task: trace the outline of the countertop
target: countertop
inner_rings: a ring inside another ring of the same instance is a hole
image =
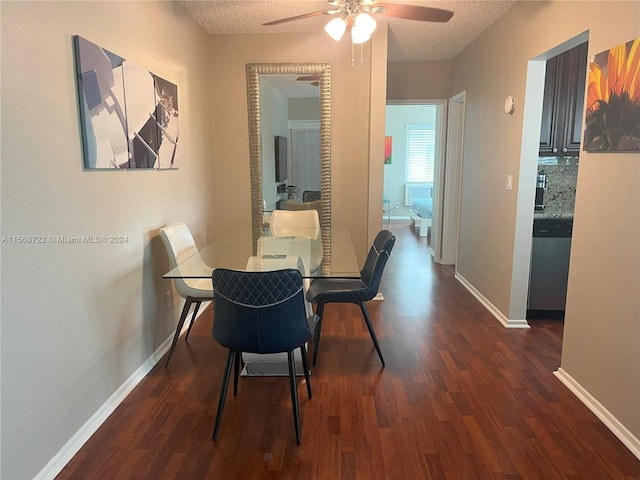
[[[573,212],[563,209],[559,209],[551,207],[547,207],[543,210],[534,210],[534,220],[537,219],[573,219]]]

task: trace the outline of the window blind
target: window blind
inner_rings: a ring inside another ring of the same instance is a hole
[[[433,183],[434,167],[435,133],[435,126],[424,124],[422,125],[406,125],[406,139],[407,144],[406,151],[406,162],[405,181],[417,183]]]

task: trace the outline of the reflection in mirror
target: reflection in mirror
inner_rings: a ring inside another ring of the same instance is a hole
[[[320,192],[320,92],[318,82],[306,80],[320,78],[314,75],[278,74],[259,74],[260,110],[260,122],[262,153],[262,198],[271,210],[284,208],[287,200],[302,202],[302,193],[306,191]]]
[[[319,195],[319,199],[311,205],[319,211],[323,249],[323,264],[328,266],[331,252],[330,243],[330,69],[328,64],[248,64],[247,71],[249,118],[250,156],[253,236],[255,246],[263,230],[263,211],[279,208],[297,209],[305,207]],[[317,192],[308,194],[303,198],[303,192]]]

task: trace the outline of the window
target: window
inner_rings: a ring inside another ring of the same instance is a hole
[[[434,174],[435,129],[434,125],[422,124],[424,125],[407,125],[406,128],[406,162],[405,181],[408,183],[432,183]]]

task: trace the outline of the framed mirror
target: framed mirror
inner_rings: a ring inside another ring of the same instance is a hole
[[[330,65],[322,63],[296,63],[294,64],[247,64],[247,75],[251,188],[252,222],[254,248],[263,232],[264,222],[265,198],[270,198],[275,192],[263,192],[263,186],[270,183],[265,176],[264,160],[268,154],[273,157],[274,166],[270,167],[270,171],[275,173],[273,189],[278,188],[280,197],[291,195],[291,199],[302,200],[302,191],[286,185],[286,175],[282,175],[282,166],[277,171],[275,165],[275,153],[271,149],[282,140],[276,141],[270,133],[266,133],[271,126],[272,118],[264,112],[261,119],[261,109],[275,108],[267,103],[266,91],[261,103],[261,83],[264,89],[265,82],[283,84],[288,81],[312,83],[318,92],[319,140],[313,144],[319,149],[319,161],[314,164],[313,169],[319,168],[320,207],[319,212],[323,249],[323,267],[330,265],[331,251],[330,233],[331,223],[331,152],[330,137],[331,104]],[[289,165],[289,172],[305,168],[297,165]]]

